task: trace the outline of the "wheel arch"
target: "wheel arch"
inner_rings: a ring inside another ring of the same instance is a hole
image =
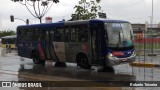
[[[47,60],[42,60],[40,56],[38,51],[36,50],[32,50],[32,58],[34,63],[37,64],[45,64],[45,61]],[[35,63],[34,60],[35,59],[39,60],[38,61],[38,62]],[[38,54],[37,55],[37,56],[34,55]]]
[[[83,52],[79,52],[76,56],[76,62],[78,66],[78,60],[79,56],[85,55],[87,58],[88,60],[88,56],[87,54]],[[89,59],[88,61],[89,65],[90,63]]]

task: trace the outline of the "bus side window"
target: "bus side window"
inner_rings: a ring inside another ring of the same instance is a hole
[[[88,33],[87,26],[83,26],[85,25],[82,26],[77,29],[79,29],[78,32],[79,33],[78,38],[80,42],[86,42],[88,39]]]
[[[64,34],[64,28],[60,27],[57,27],[56,30],[54,30],[52,31],[53,35],[53,40],[59,42],[64,42],[65,40],[65,35],[64,37],[65,32]]]
[[[18,39],[20,42],[22,38],[21,35],[21,30],[18,29],[18,35],[19,35]]]
[[[54,33],[54,41],[56,41],[60,42],[61,40],[61,35],[59,30],[55,30]]]
[[[65,35],[64,31],[64,27],[62,28],[61,26],[58,30],[60,33],[60,42],[64,42],[65,40],[65,38],[64,33]]]
[[[35,34],[35,36],[33,36],[34,41],[40,41],[44,40],[43,33],[41,29],[39,28],[35,28],[34,32]]]
[[[19,31],[19,35],[18,40],[21,41],[25,41],[26,34],[26,30],[24,29],[20,29]]]
[[[39,30],[40,29],[36,28],[35,27],[34,34],[35,32],[34,41],[38,41],[39,35]]]
[[[28,41],[32,41],[33,39],[33,30],[32,29],[28,29],[26,33],[26,40]]]
[[[54,31],[51,30],[50,33],[50,39],[52,43],[54,40]]]
[[[79,26],[75,26],[71,28],[71,41],[79,42],[83,42],[87,41],[87,33],[88,35],[86,27],[83,25],[77,25]]]
[[[64,34],[65,38],[65,42],[69,42],[70,40],[70,31],[68,27],[66,28],[65,29],[65,33]]]
[[[71,30],[71,41],[75,42],[76,40],[76,28],[72,27]]]

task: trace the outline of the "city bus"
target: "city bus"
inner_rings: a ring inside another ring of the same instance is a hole
[[[9,35],[11,36],[5,36],[1,38],[1,47],[4,48],[8,48],[8,47],[12,49],[16,49],[16,37],[18,36],[14,35]]]
[[[133,31],[131,25],[128,21],[118,20],[107,20],[94,19],[90,20],[70,21],[63,22],[59,22],[43,24],[28,25],[20,26],[17,27],[17,41],[18,55],[24,57],[31,58],[35,64],[44,64],[46,60],[52,60],[56,62],[57,63],[64,63],[68,62],[73,63],[77,63],[77,67],[78,66],[85,69],[90,69],[92,65],[93,66],[97,66],[110,67],[121,64],[125,63],[129,63],[135,61],[135,52],[133,35]]]

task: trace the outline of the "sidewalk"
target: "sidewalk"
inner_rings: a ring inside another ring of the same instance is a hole
[[[0,56],[5,56],[11,54],[17,55],[17,50],[13,49],[10,50],[10,52],[6,50],[8,49],[0,47]]]

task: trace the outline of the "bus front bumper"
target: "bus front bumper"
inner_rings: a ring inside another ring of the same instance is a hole
[[[118,65],[128,63],[134,62],[135,60],[136,55],[134,54],[129,57],[123,58],[119,58],[115,57],[111,58],[108,57],[109,62],[109,66]]]

